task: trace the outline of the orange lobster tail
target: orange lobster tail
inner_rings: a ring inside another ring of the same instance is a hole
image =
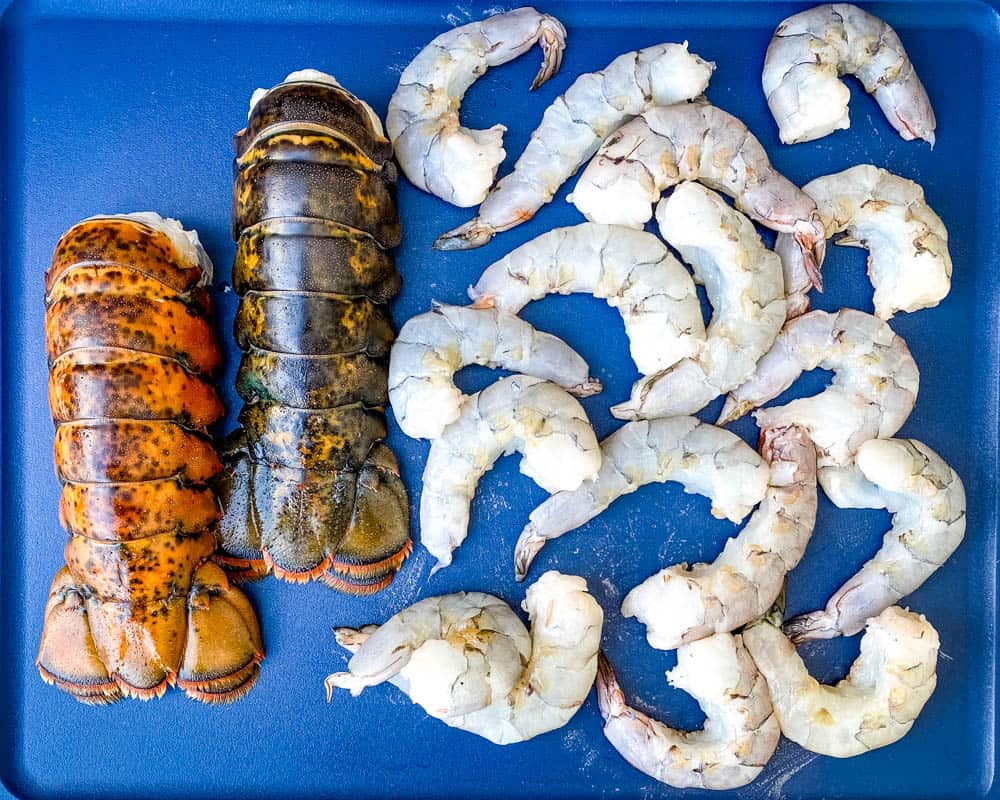
[[[263,650],[257,619],[245,595],[230,586],[223,572],[212,561],[219,510],[211,484],[223,467],[204,429],[222,416],[224,408],[209,379],[222,360],[209,320],[210,304],[202,287],[202,251],[177,244],[182,230],[136,218],[92,218],[73,227],[59,242],[47,277],[46,343],[50,361],[49,402],[57,426],[54,450],[56,472],[63,484],[59,515],[70,537],[65,549],[66,564],[52,583],[37,664],[42,677],[85,703],[104,704],[126,696],[147,699],[160,696],[172,684],[204,703],[226,702],[243,696],[256,681]]]

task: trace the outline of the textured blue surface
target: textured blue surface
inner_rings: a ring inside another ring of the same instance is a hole
[[[462,589],[486,590],[519,604],[524,590],[512,580],[511,549],[528,512],[544,495],[505,458],[480,484],[471,533],[451,568],[428,580],[429,558],[419,547],[389,591],[363,601],[269,580],[249,588],[264,627],[268,656],[258,685],[246,700],[226,708],[207,708],[174,691],[159,701],[88,709],[40,681],[33,666],[47,588],[62,560],[45,383],[42,274],[61,231],[92,213],[155,209],[198,229],[225,283],[234,249],[229,236],[231,134],[242,125],[250,92],[306,65],[326,69],[383,113],[400,71],[420,47],[448,25],[482,17],[486,4],[334,2],[47,0],[10,7],[0,29],[3,177],[2,372],[3,492],[0,612],[0,777],[8,791],[22,797],[99,798],[432,797],[669,797],[678,794],[631,769],[605,742],[593,696],[567,727],[524,744],[501,748],[433,721],[391,686],[323,703],[322,677],[346,663],[329,634],[331,625],[379,621],[422,596]],[[992,7],[970,2],[879,3],[870,7],[898,29],[930,93],[939,118],[938,147],[902,142],[855,83],[851,129],[809,144],[780,147],[758,83],[763,53],[775,24],[802,5],[778,3],[546,3],[540,5],[566,22],[570,36],[562,71],[535,94],[526,92],[539,58],[537,51],[488,74],[471,89],[463,110],[467,124],[507,124],[508,170],[548,104],[580,73],[601,68],[620,52],[664,41],[690,40],[692,50],[718,63],[708,97],[749,123],[781,170],[796,183],[867,160],[919,181],[951,232],[954,288],[942,306],[894,321],[922,369],[922,387],[916,409],[901,433],[929,442],[961,473],[969,493],[968,538],[950,562],[906,602],[935,623],[942,637],[939,687],[910,735],[898,744],[852,761],[816,758],[785,741],[764,774],[740,797],[977,797],[991,793],[995,756],[997,448],[1000,169],[996,147],[1000,107],[1000,25]],[[733,527],[710,518],[706,501],[657,484],[624,499],[581,531],[548,546],[531,577],[550,567],[584,575],[607,613],[604,644],[633,703],[673,724],[696,727],[701,716],[691,698],[666,686],[663,676],[675,657],[646,647],[640,626],[617,613],[622,593],[667,562],[713,558]],[[393,309],[398,322],[427,309],[432,299],[463,303],[465,289],[491,261],[549,228],[580,220],[563,198],[572,182],[531,222],[474,252],[442,254],[429,249],[434,236],[471,216],[403,184],[399,202],[406,235],[397,257],[406,285]],[[524,317],[574,344],[605,384],[604,394],[583,401],[601,437],[617,425],[607,412],[636,378],[618,315],[596,299],[550,298],[526,308]],[[877,548],[888,519],[883,513],[837,511],[823,499],[815,538],[789,584],[789,613],[816,607]],[[825,270],[828,289],[815,306],[872,308],[860,250],[834,247]],[[820,679],[838,679],[857,653],[857,638],[809,646],[808,661]],[[391,438],[416,508],[427,443],[410,441],[393,428]],[[231,410],[235,349],[229,335],[234,296],[219,288],[220,329],[230,357],[223,383]],[[481,388],[495,376],[472,369],[460,379],[464,389]],[[824,379],[814,374],[791,391],[816,391]],[[735,428],[752,443],[757,431],[745,420]]]

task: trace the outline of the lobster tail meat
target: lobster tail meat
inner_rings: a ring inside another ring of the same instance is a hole
[[[387,586],[411,550],[407,497],[393,453],[380,441],[386,436],[387,360],[394,333],[386,304],[399,290],[400,278],[389,251],[401,241],[395,202],[396,170],[380,120],[369,106],[322,73],[309,70],[291,74],[281,85],[254,93],[246,128],[234,137],[233,237],[238,241],[232,281],[240,300],[233,332],[243,353],[236,388],[245,403],[223,457],[225,467],[216,484],[223,508],[216,559],[235,578],[253,578],[269,573],[292,582],[319,580],[340,591],[367,595]]]
[[[129,696],[148,700],[175,684],[195,699],[218,704],[244,695],[256,680],[264,653],[257,619],[247,599],[211,560],[220,512],[211,484],[223,468],[205,429],[223,415],[223,406],[209,379],[222,360],[209,320],[210,304],[204,285],[211,279],[211,265],[196,238],[174,221],[146,213],[86,220],[71,228],[58,243],[47,278],[46,342],[50,366],[49,399],[56,430],[54,453],[56,473],[62,483],[60,521],[70,536],[65,549],[65,563],[52,582],[37,663],[41,676],[85,703],[103,704]]]

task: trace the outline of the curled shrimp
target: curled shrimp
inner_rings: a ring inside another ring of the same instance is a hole
[[[657,373],[643,378],[633,385],[630,401],[613,406],[610,413],[621,419],[662,417],[696,413],[716,397],[740,385],[752,375],[759,359],[769,350],[785,321],[786,307],[781,261],[776,254],[764,246],[751,220],[725,203],[719,195],[697,183],[690,182],[679,185],[669,197],[659,203],[656,214],[661,234],[691,266],[696,281],[704,285],[714,312],[701,351]]]
[[[519,469],[550,493],[574,489],[598,472],[601,462],[601,451],[592,428],[579,402],[558,386],[538,378],[516,375],[500,380],[469,398],[462,406],[460,414],[432,444],[423,475],[423,487],[420,504],[421,543],[437,560],[436,570],[450,565],[454,551],[467,536],[471,502],[479,480],[501,455],[517,451],[524,454]]]
[[[576,226],[554,229],[521,246],[487,268],[469,294],[477,305],[493,306],[515,314],[530,302],[551,294],[587,293],[604,299],[622,315],[632,357],[641,374],[651,374],[699,352],[706,334],[700,305],[690,274],[654,235],[618,226],[584,223]]]
[[[773,711],[767,685],[738,636],[722,633],[678,648],[677,666],[666,674],[669,684],[692,695],[706,715],[705,727],[696,731],[683,731],[672,728],[627,705],[610,663],[600,653],[596,686],[600,710],[605,722],[604,734],[615,749],[634,767],[660,782],[678,788],[730,789],[746,785],[757,777],[776,749],[781,732]]]
[[[597,477],[585,481],[577,488],[556,493],[534,510],[515,547],[515,573],[518,580],[523,580],[532,562],[545,543],[579,527],[598,515],[619,498],[649,483],[675,481],[683,485],[686,492],[700,494],[712,500],[712,516],[740,522],[764,496],[768,485],[768,467],[757,453],[733,433],[690,417],[673,417],[627,423],[601,443],[602,461]]]
[[[757,410],[753,415],[761,429],[797,424],[805,428],[817,447],[820,468],[847,465],[861,443],[870,439],[892,437],[912,412],[919,386],[919,371],[904,340],[893,332],[886,322],[866,313],[852,309],[842,309],[837,312],[814,311],[787,322],[771,349],[758,363],[754,376],[729,394],[717,424],[725,424],[781,394],[804,372],[818,367],[835,372],[832,384],[816,396],[794,400],[785,405]]]
[[[855,634],[863,628],[867,619],[878,614],[918,588],[947,560],[964,538],[966,523],[966,497],[961,479],[939,455],[921,442],[908,439],[875,439],[861,444],[852,467],[829,471],[825,485],[828,494],[839,507],[883,507],[892,513],[892,527],[886,532],[881,549],[829,599],[825,609],[796,617],[785,624],[784,629],[795,644],[805,640]]]
[[[809,272],[817,271],[825,250],[825,236],[813,199],[775,170],[759,141],[738,118],[704,101],[652,108],[609,136],[582,174],[568,199],[591,221],[641,227],[652,217],[652,208],[663,191],[683,181],[696,180],[735,199],[736,207],[767,228],[792,234],[802,250]]]
[[[711,564],[673,565],[650,577],[629,592],[621,606],[624,617],[635,617],[647,627],[647,640],[653,648],[668,650],[711,636],[732,631],[764,614],[780,595],[786,573],[797,565],[812,535],[817,513],[816,450],[807,434],[800,428],[767,429],[762,433],[761,452],[770,469],[770,479],[765,498],[738,536],[729,540],[718,558]]]
[[[765,619],[743,630],[743,642],[768,684],[775,715],[785,736],[811,752],[841,758],[855,756],[890,744],[902,738],[911,728],[936,686],[936,664],[940,644],[937,632],[923,616],[892,605],[867,622],[859,654],[846,678],[834,686],[820,684],[810,674],[794,646],[774,622]]]
[[[566,29],[558,20],[531,7],[522,7],[447,31],[431,41],[403,71],[397,88],[389,102],[386,125],[399,164],[410,181],[419,188],[460,207],[474,206],[482,202],[493,183],[496,172],[506,154],[502,144],[505,126],[496,125],[486,130],[473,130],[460,125],[458,110],[464,94],[474,82],[490,68],[509,62],[527,51],[537,42],[543,50],[543,63],[530,89],[536,89],[559,70],[566,39]]]
[[[462,307],[436,304],[430,312],[411,318],[402,328],[392,348],[389,367],[389,400],[401,429],[412,438],[437,438],[446,426],[458,418],[465,397],[453,382],[454,372],[469,364],[497,367],[549,380],[577,396],[588,396],[601,390],[600,382],[589,376],[587,363],[561,339],[540,331],[515,315],[493,308]]]
[[[817,178],[805,185],[802,189],[816,201],[827,239],[842,233],[835,243],[868,248],[868,274],[875,291],[873,298],[876,316],[889,320],[899,311],[910,312],[937,305],[950,291],[952,263],[948,247],[948,232],[938,215],[927,205],[922,188],[916,183],[871,165],[862,164],[837,173]],[[782,258],[790,316],[798,316],[809,307],[807,295],[813,282],[805,267],[799,250],[787,235],[780,233],[774,249]]]
[[[438,250],[470,249],[484,245],[497,233],[508,230],[530,219],[544,205],[551,201],[557,191],[598,149],[602,141],[619,126],[651,107],[690,100],[702,94],[707,87],[714,65],[689,52],[685,44],[666,43],[623,54],[614,59],[604,70],[581,75],[547,110],[512,172],[497,183],[480,207],[476,218],[440,236],[433,245]]]
[[[530,636],[522,621],[505,602],[488,594],[469,592],[427,598],[395,615],[382,626],[334,629],[338,643],[353,653],[348,671],[330,675],[325,681],[328,703],[334,688],[349,689],[356,697],[363,689],[387,681],[393,683],[434,718],[502,745],[524,741],[565,725],[584,702],[594,682],[603,620],[603,610],[588,592],[584,579],[549,571],[527,590],[523,605],[531,621]]]
[[[875,98],[890,123],[904,140],[923,139],[934,145],[936,121],[928,96],[896,32],[883,20],[851,4],[836,3],[820,5],[789,17],[779,24],[767,50],[762,75],[762,85],[771,112],[779,128],[779,139],[786,144],[815,140],[850,125],[848,109],[850,91],[838,76],[854,74]]]

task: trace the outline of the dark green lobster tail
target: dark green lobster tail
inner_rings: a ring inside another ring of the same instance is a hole
[[[394,334],[386,304],[399,290],[400,278],[389,252],[401,239],[395,200],[396,169],[380,122],[368,105],[319,74],[295,74],[256,100],[245,129],[235,135],[233,235],[238,243],[232,282],[240,298],[234,333],[243,354],[236,387],[245,404],[223,455],[225,468],[217,486],[225,511],[219,530],[219,562],[236,576],[253,577],[271,572],[285,580],[300,582],[316,579],[344,592],[368,595],[387,586],[411,550],[407,496],[394,455],[380,440],[386,435],[387,359]]]

